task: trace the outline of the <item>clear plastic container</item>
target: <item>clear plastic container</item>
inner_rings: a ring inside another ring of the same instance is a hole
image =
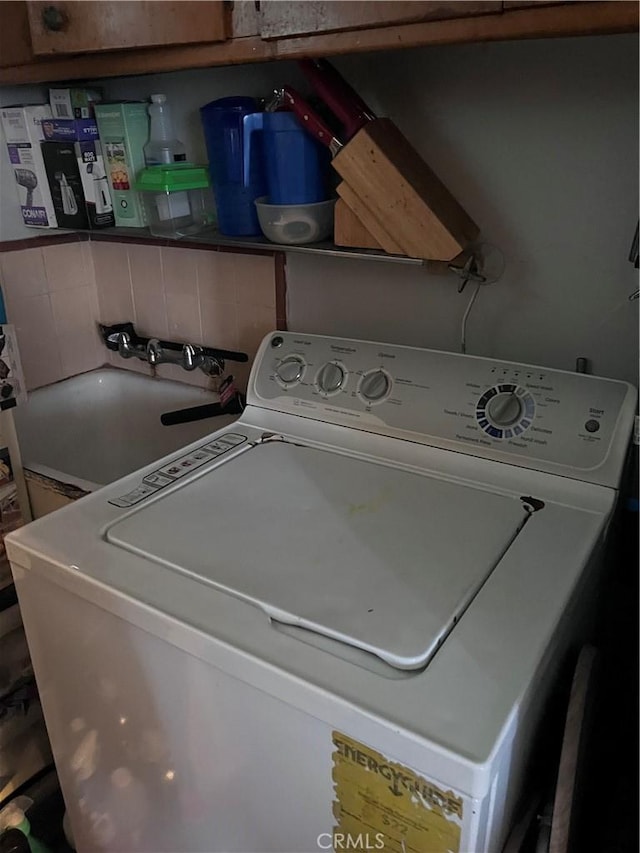
[[[267,195],[254,200],[261,229],[266,237],[273,242],[282,244],[297,245],[319,242],[330,236],[333,230],[335,199],[316,203],[295,205],[276,205],[267,203]]]
[[[140,172],[136,181],[135,188],[139,193],[145,207],[147,222],[152,235],[174,239],[195,234],[215,223],[214,205],[207,168],[187,163],[176,163],[146,167]]]

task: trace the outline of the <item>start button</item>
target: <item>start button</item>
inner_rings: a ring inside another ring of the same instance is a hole
[[[585,428],[588,432],[593,433],[597,432],[600,428],[600,422],[594,419],[590,419],[584,424]]]

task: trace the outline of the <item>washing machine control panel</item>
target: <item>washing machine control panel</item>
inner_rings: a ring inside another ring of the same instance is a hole
[[[270,335],[264,340],[253,369],[248,402],[332,423],[342,424],[444,447],[460,449],[520,464],[521,459],[531,460],[531,467],[554,470],[560,466],[586,471],[598,468],[608,455],[624,407],[634,406],[635,392],[627,383],[521,364],[417,348],[283,332]]]

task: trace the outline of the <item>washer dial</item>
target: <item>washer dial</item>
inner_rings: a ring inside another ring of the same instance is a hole
[[[517,385],[509,383],[502,383],[487,390],[480,398],[476,406],[476,419],[480,427],[491,437],[499,439],[507,439],[517,437],[523,433],[531,426],[535,410],[535,404],[532,396],[527,390]]]
[[[359,389],[360,396],[369,404],[382,402],[388,395],[391,389],[391,378],[383,369],[377,369],[364,374],[360,382]]]
[[[328,395],[332,395],[337,393],[342,390],[346,382],[346,370],[343,365],[338,362],[332,361],[324,364],[320,369],[316,378],[316,386],[321,393]]]
[[[306,366],[303,357],[293,354],[286,356],[279,361],[275,369],[275,374],[276,378],[281,385],[286,388],[293,386],[300,382],[303,378]]]
[[[523,409],[522,402],[514,392],[500,392],[490,399],[487,403],[486,408],[486,412],[492,422],[496,425],[502,427],[508,427],[519,421],[522,415]]]

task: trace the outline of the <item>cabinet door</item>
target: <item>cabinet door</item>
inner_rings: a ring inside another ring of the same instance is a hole
[[[9,0],[9,2],[0,2],[0,67],[6,67],[25,64],[33,59],[26,2],[22,0]]]
[[[355,2],[351,0],[327,0],[319,2],[312,0],[299,0],[292,2],[279,2],[275,0],[267,0],[260,4],[261,16],[261,36],[266,39],[378,27],[423,21],[472,16],[487,13],[501,12],[503,2],[421,2],[414,0],[407,2],[400,0],[373,2]]]
[[[40,55],[88,52],[221,41],[227,36],[227,10],[222,0],[167,2],[140,0],[124,0],[120,2],[105,2],[98,0],[86,2],[39,2],[27,0],[33,52]]]

